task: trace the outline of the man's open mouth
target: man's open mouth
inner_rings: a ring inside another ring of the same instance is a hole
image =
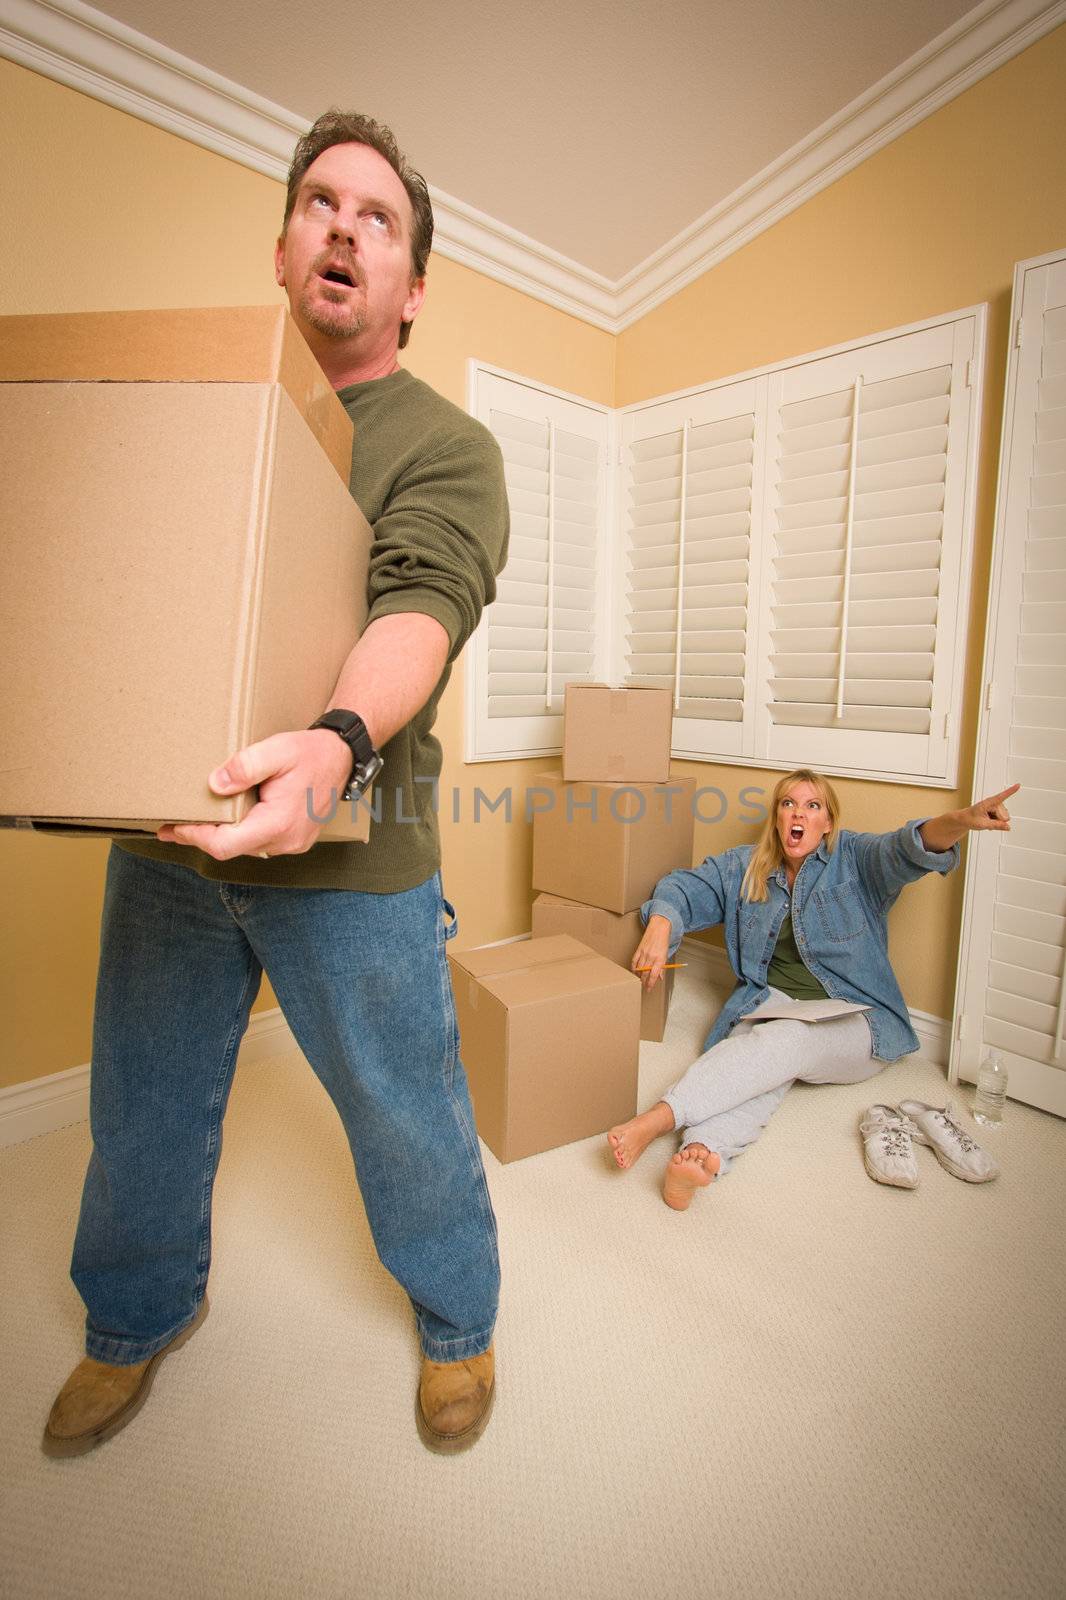
[[[351,274],[340,268],[332,267],[320,274],[324,281],[335,283],[350,287],[354,287],[354,279]]]

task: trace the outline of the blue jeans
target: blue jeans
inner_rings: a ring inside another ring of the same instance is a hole
[[[233,885],[206,880],[186,866],[140,858],[115,847],[109,861],[94,1028],[90,1113],[93,1142],[73,1256],[72,1277],[87,1307],[87,1354],[114,1365],[149,1359],[195,1317],[205,1291],[210,1263],[212,1187],[221,1152],[222,1124],[241,1037],[265,969],[295,1037],[342,1117],[378,1256],[413,1301],[423,1353],[437,1361],[460,1360],[485,1351],[491,1341],[500,1287],[496,1232],[462,1064],[444,947],[456,927],[437,876],[410,891],[388,894]]]

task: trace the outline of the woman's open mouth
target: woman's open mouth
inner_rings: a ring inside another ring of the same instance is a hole
[[[796,844],[802,842],[804,835],[804,830],[802,826],[798,825],[792,825],[789,830],[789,843]]]

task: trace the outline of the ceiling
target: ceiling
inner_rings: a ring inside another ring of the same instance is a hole
[[[613,283],[643,262],[972,10],[971,0],[672,0],[622,7],[605,0],[541,0],[537,7],[501,0],[493,7],[471,0],[410,0],[402,7],[371,0],[347,7],[336,0],[261,0],[236,7],[198,0],[105,0],[100,11],[308,122],[331,103],[384,119],[433,186]]]

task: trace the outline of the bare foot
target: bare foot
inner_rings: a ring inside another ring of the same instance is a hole
[[[608,1142],[617,1165],[624,1170],[631,1167],[655,1138],[674,1129],[674,1116],[669,1106],[660,1101],[648,1111],[610,1130],[608,1134]]]
[[[663,1188],[663,1197],[666,1203],[674,1209],[681,1210],[687,1209],[697,1189],[709,1185],[720,1169],[720,1156],[701,1144],[692,1144],[686,1146],[672,1158],[666,1170]]]

